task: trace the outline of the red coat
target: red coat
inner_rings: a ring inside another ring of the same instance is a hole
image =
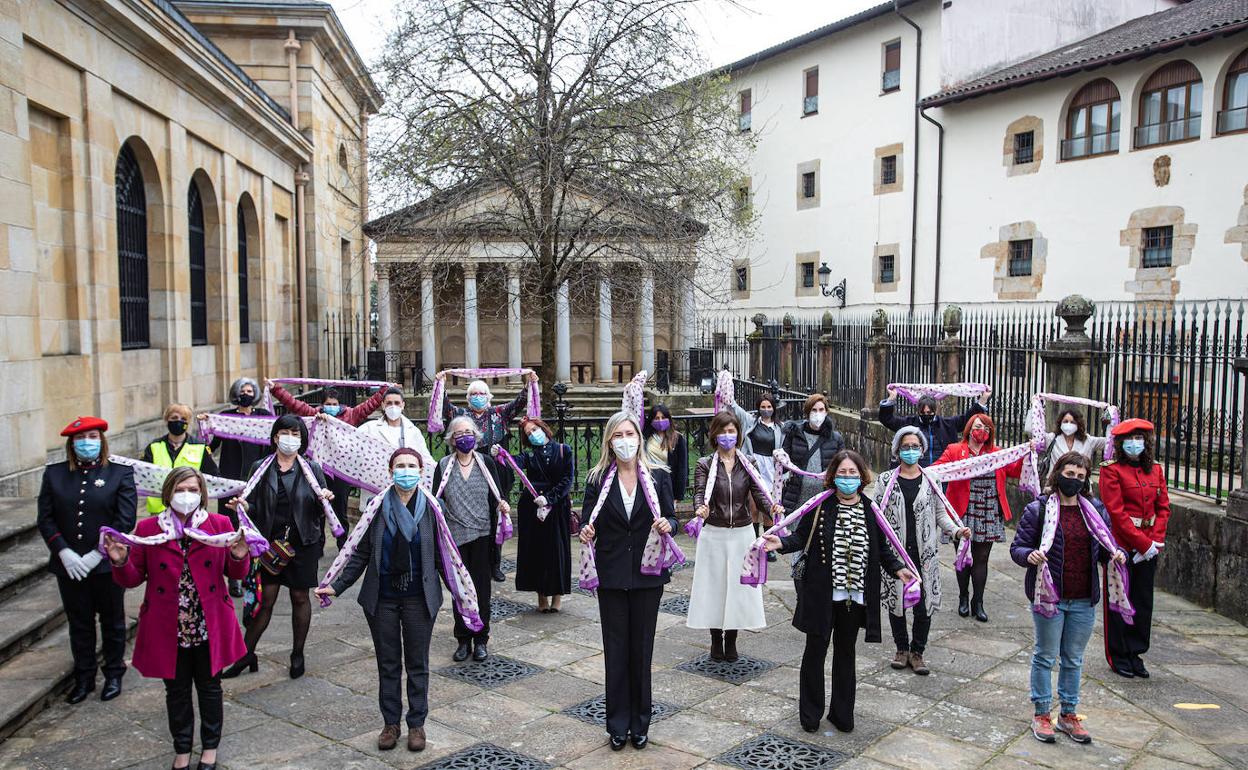
[[[1170,510],[1168,492],[1161,465],[1154,463],[1148,474],[1139,466],[1124,462],[1114,461],[1101,466],[1099,470],[1099,492],[1110,518],[1113,536],[1117,542],[1137,552],[1146,552],[1154,541],[1164,543]],[[1141,520],[1141,525],[1137,526],[1132,519]]]
[[[358,427],[375,411],[379,408],[384,398],[386,388],[381,387],[371,397],[364,402],[356,406],[343,409],[337,418],[354,427]],[[296,398],[278,384],[274,383],[270,393],[291,413],[300,416],[314,416],[321,410]]]
[[[995,471],[998,499],[1006,521],[1012,520],[1012,516],[1006,492],[1006,477],[1019,478],[1025,458],[1020,459]],[[970,480],[948,481],[945,492],[948,500],[962,518],[964,517],[969,504]],[[972,457],[967,442],[958,442],[948,445],[934,465],[958,461]],[[1000,449],[994,445],[988,445],[982,448],[981,454],[987,454]]]
[[[132,665],[146,677],[169,679],[175,677],[178,651],[178,584],[182,570],[184,558],[178,542],[168,542],[157,546],[132,546],[126,565],[112,568],[115,582],[126,588],[134,588],[146,581],[145,597],[141,607]],[[248,572],[250,558],[239,560],[230,559],[227,549],[207,546],[192,540],[187,556],[195,586],[199,594],[206,622],[212,669],[214,674],[242,658],[247,651],[224,576],[241,580]],[[233,526],[227,516],[210,513],[202,528],[211,535],[231,531]],[[160,528],[156,516],[140,520],[135,530],[135,535],[146,537],[159,534]]]

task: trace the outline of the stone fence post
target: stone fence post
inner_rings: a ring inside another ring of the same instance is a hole
[[[755,329],[747,335],[749,354],[749,367],[748,378],[756,383],[762,381],[763,363],[763,338],[764,334],[763,327],[766,322],[766,316],[760,313],[754,315],[751,319]]]
[[[1093,342],[1085,332],[1085,324],[1095,311],[1094,303],[1079,295],[1069,295],[1061,300],[1054,313],[1065,323],[1065,334],[1051,342],[1041,354],[1046,367],[1045,391],[1067,395],[1087,397],[1090,393],[1095,353]],[[1062,404],[1047,404],[1046,409],[1046,424],[1051,424]],[[1096,432],[1093,426],[1089,431]]]
[[[1232,491],[1229,496],[1227,510],[1228,516],[1241,521],[1248,522],[1248,410],[1244,415],[1242,428],[1240,434],[1240,487]],[[1245,376],[1245,386],[1248,387],[1248,357],[1238,357],[1233,364],[1236,374]]]
[[[880,401],[887,395],[888,371],[888,353],[889,345],[887,333],[887,313],[881,308],[874,312],[871,322],[871,332],[866,341],[867,351],[867,362],[864,392],[864,404],[860,413],[863,419],[874,420],[878,418]]]
[[[790,388],[794,380],[794,347],[795,343],[794,322],[792,315],[786,314],[783,318],[779,346],[779,379],[785,388]]]
[[[818,367],[818,386],[816,390],[830,394],[832,381],[834,356],[833,342],[834,338],[831,332],[833,324],[833,318],[830,312],[825,312],[822,318],[821,329],[821,334],[818,341],[819,348]]]
[[[962,311],[960,307],[952,305],[946,308],[943,314],[942,321],[944,336],[935,346],[937,377],[938,382],[951,383],[960,382],[962,378],[963,344],[960,335],[962,323]]]

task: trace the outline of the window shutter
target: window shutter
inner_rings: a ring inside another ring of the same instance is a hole
[[[1189,61],[1179,60],[1165,65],[1150,76],[1143,88],[1144,92],[1153,91],[1172,86],[1201,81],[1200,73]]]
[[[1102,78],[1091,82],[1081,88],[1072,101],[1070,108],[1071,111],[1090,104],[1119,99],[1119,94],[1115,85],[1107,79]]]
[[[887,45],[885,49],[885,58],[884,67],[886,71],[895,70],[900,69],[900,64],[901,46],[900,42],[895,42]]]
[[[750,113],[752,109],[752,94],[751,90],[745,90],[740,93],[740,113],[744,115]]]
[[[814,69],[806,72],[805,83],[805,97],[813,97],[818,95],[818,70]]]

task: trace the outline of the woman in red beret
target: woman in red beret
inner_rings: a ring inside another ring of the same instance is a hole
[[[37,527],[51,553],[48,569],[55,576],[68,619],[70,643],[74,661],[74,684],[66,700],[73,705],[82,701],[94,690],[98,665],[95,627],[97,615],[101,634],[104,681],[100,699],[107,701],[120,695],[127,635],[123,589],[115,583],[98,549],[100,527],[107,526],[122,532],[130,532],[136,523],[137,495],[132,468],[108,462],[107,422],[97,417],[77,417],[60,432],[65,438],[66,460],[46,466],[37,505]]]
[[[1104,632],[1107,661],[1112,670],[1122,676],[1148,678],[1149,674],[1140,657],[1149,650],[1150,641],[1154,582],[1158,557],[1165,544],[1166,527],[1170,513],[1168,493],[1163,470],[1153,457],[1154,427],[1151,422],[1139,418],[1123,421],[1111,431],[1115,450],[1115,459],[1101,466],[1099,485],[1101,498],[1109,514],[1114,540],[1130,551],[1128,596],[1135,611],[1132,625],[1126,625],[1117,613],[1104,613]]]

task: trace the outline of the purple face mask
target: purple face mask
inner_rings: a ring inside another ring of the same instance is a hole
[[[738,440],[738,436],[734,434],[721,434],[716,437],[716,441],[720,449],[727,450],[733,449],[737,444]]]
[[[475,448],[477,440],[475,434],[465,434],[457,437],[453,439],[453,443],[457,450],[464,453],[468,453]]]
[[[666,432],[669,428],[671,424],[670,419],[664,418],[657,418],[652,420],[651,424],[656,431],[661,432]]]

